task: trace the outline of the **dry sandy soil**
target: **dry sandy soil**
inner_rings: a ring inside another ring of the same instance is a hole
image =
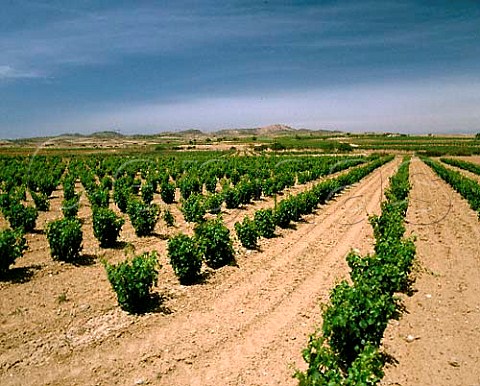
[[[178,209],[172,210],[177,219],[177,228],[168,228],[160,221],[155,236],[138,239],[127,220],[121,235],[121,240],[135,245],[137,252],[158,249],[162,266],[156,291],[164,298],[158,308],[142,316],[129,315],[119,309],[100,260],[118,261],[124,259],[123,250],[101,249],[93,236],[90,209],[84,195],[79,216],[84,220],[84,265],[76,266],[52,261],[43,230],[47,221],[60,217],[61,190],[55,192],[50,212],[42,213],[37,222],[37,232],[28,235],[30,249],[15,265],[10,279],[0,283],[0,385],[110,385],[114,384],[195,385],[296,385],[291,376],[295,368],[306,368],[300,355],[309,335],[321,323],[319,302],[325,302],[333,285],[348,274],[345,256],[352,247],[366,253],[371,251],[374,239],[366,216],[379,212],[384,189],[400,162],[398,158],[374,172],[291,229],[278,231],[278,238],[260,241],[260,251],[246,251],[235,242],[237,266],[223,268],[214,272],[206,270],[204,282],[193,286],[180,286],[166,259],[165,237],[180,231],[191,232],[192,226],[184,223]],[[419,266],[415,287],[418,291],[404,302],[409,313],[390,325],[385,337],[385,349],[398,360],[398,365],[387,369],[385,384],[420,385],[479,385],[479,311],[478,295],[480,272],[479,223],[466,202],[433,175],[430,169],[416,160],[412,165],[412,198],[407,217],[409,231],[416,234]],[[265,200],[240,210],[226,211],[223,217],[231,229],[234,222],[261,207],[272,207],[272,200]],[[304,186],[291,189],[292,193],[304,190]],[[414,337],[411,343],[404,339],[409,335]]]
[[[404,299],[407,312],[401,319],[390,324],[384,336],[384,347],[399,363],[395,366],[388,366],[382,385],[445,385],[471,386],[480,385],[480,225],[475,212],[470,209],[468,203],[448,185],[437,177],[426,165],[415,159],[411,166],[411,181],[413,185],[407,214],[408,230],[416,236],[417,262],[415,294]]]

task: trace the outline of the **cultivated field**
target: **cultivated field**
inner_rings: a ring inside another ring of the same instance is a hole
[[[0,384],[5,385],[110,385],[114,384],[193,385],[297,385],[299,381],[292,377],[296,370],[305,371],[309,366],[301,357],[312,333],[323,325],[322,303],[329,304],[332,289],[343,279],[352,282],[346,257],[353,248],[360,256],[378,255],[382,237],[375,233],[368,217],[385,213],[385,192],[390,190],[390,178],[407,162],[402,157],[295,155],[261,154],[247,157],[227,151],[133,156],[109,155],[3,156],[1,229],[11,229],[16,205],[35,207],[32,196],[45,190],[50,208],[39,212],[33,230],[22,230],[29,248],[0,274]],[[405,237],[413,235],[416,252],[412,268],[408,267],[408,288],[392,291],[402,302],[398,318],[389,319],[379,350],[391,356],[385,366],[381,385],[480,385],[480,307],[478,302],[480,267],[479,189],[469,187],[468,202],[416,155],[406,166],[407,190],[406,215],[397,220],[406,227]],[[145,308],[133,311],[119,305],[104,266],[131,260],[133,256],[157,250],[158,277]],[[69,263],[51,256],[47,224],[63,217],[68,179],[79,197],[77,217],[81,225],[83,249]],[[203,262],[190,281],[184,283],[173,265],[169,243],[178,233],[191,237]],[[217,265],[211,263],[209,250],[217,241],[201,235],[200,227],[215,223],[216,217],[231,233],[221,236],[234,250],[233,259]],[[103,206],[125,221],[112,245],[105,248],[94,234],[94,212]],[[237,228],[246,217],[254,222],[257,212],[270,208],[275,230],[274,237],[261,237],[245,225],[243,237]],[[141,236],[134,219],[143,204],[160,212],[151,229]],[[433,161],[478,183],[478,175],[436,159]],[[167,184],[174,188],[174,203],[168,203],[162,193],[167,191]],[[368,363],[361,365],[372,385],[375,372]],[[51,193],[42,180],[56,172]],[[122,211],[121,189],[125,189],[128,207]],[[164,217],[167,208],[175,222],[170,227]],[[348,365],[342,362],[341,376],[348,378]],[[9,166],[13,161],[21,172],[17,176]],[[463,160],[479,164],[478,158],[463,156]],[[256,247],[245,247],[253,236]],[[146,192],[153,187],[151,201]],[[396,242],[403,242],[403,230]],[[103,191],[109,198],[105,206]]]

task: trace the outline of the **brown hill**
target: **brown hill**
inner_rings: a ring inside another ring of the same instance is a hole
[[[225,129],[211,133],[219,137],[246,136],[253,136],[251,135],[260,136],[273,137],[286,135],[297,134],[301,134],[305,135],[312,134],[330,134],[335,133],[334,131],[324,130],[296,129],[290,126],[282,124],[273,124],[271,125],[254,128]]]
[[[280,134],[284,134],[294,132],[297,130],[289,126],[281,124],[274,124],[272,125],[271,125],[259,128],[256,129],[258,135],[272,135],[274,136]]]

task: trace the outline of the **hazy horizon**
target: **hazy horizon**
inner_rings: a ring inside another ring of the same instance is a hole
[[[285,2],[281,1],[166,1],[159,5],[121,1],[64,1],[20,0],[3,5],[0,17],[0,138],[42,137],[70,133],[84,134],[112,130],[125,134],[153,134],[158,132],[197,129],[207,132],[227,128],[259,127],[279,123],[298,128],[338,130],[349,132],[474,133],[480,131],[480,54],[479,36],[480,3],[466,0],[429,3],[418,1],[322,1]]]

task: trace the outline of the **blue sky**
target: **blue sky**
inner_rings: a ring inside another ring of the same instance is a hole
[[[52,135],[71,132],[89,133],[101,130],[116,130],[126,134],[197,128],[207,131],[223,128],[264,126],[273,123],[284,123],[297,127],[337,129],[349,131],[454,132],[480,132],[480,2],[475,0],[425,1],[211,1],[130,1],[2,0],[0,16],[0,138]]]

